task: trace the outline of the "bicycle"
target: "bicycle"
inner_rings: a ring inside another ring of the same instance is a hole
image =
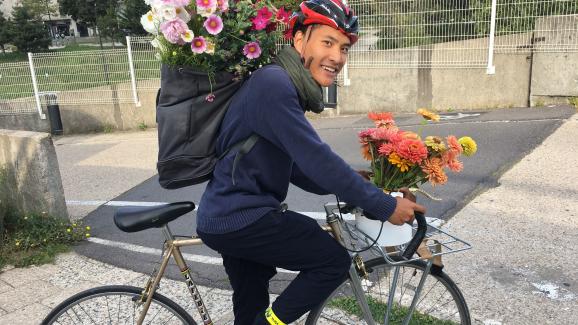
[[[301,318],[299,322],[307,325],[322,324],[415,324],[471,324],[468,308],[464,298],[458,287],[434,260],[439,259],[441,255],[471,249],[469,244],[427,223],[424,214],[416,214],[417,229],[411,241],[400,249],[382,248],[375,244],[378,240],[368,236],[352,224],[344,220],[342,213],[364,213],[361,209],[337,203],[329,203],[325,205],[327,224],[321,226],[350,251],[352,262],[348,278],[320,305]],[[124,207],[115,211],[114,220],[118,228],[126,232],[136,232],[154,227],[161,228],[166,240],[159,269],[154,271],[143,288],[124,286],[104,286],[83,291],[67,299],[52,310],[42,324],[183,324],[197,324],[190,314],[176,303],[156,291],[172,255],[183,276],[203,324],[208,325],[213,323],[181,252],[180,247],[203,244],[197,236],[185,239],[175,239],[170,230],[168,223],[193,210],[196,206],[191,202],[177,202],[155,207]],[[413,257],[418,248],[423,256]],[[363,249],[355,249],[360,244],[366,245]]]

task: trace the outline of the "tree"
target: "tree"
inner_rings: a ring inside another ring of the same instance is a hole
[[[48,18],[50,16],[55,16],[58,12],[58,6],[52,3],[51,4],[51,0],[20,0],[21,7],[26,7],[30,13],[36,20],[40,20]]]
[[[41,21],[35,20],[33,16],[26,7],[18,6],[13,9],[12,18],[13,16],[12,24],[13,22],[12,35],[12,43],[17,47],[19,52],[37,52],[47,50],[51,42],[50,35]]]
[[[5,18],[2,12],[0,10],[0,47],[2,51],[3,54],[5,54],[5,46],[11,39],[11,25],[9,20]],[[1,5],[2,1],[0,1]]]
[[[91,28],[97,27],[97,21],[99,17],[107,16],[107,12],[110,8],[117,9],[120,0],[58,0],[60,13],[63,14],[70,15],[74,20],[85,23]]]
[[[149,6],[142,0],[122,0],[123,6],[122,10],[120,10],[119,17],[120,27],[126,35],[130,35],[143,36],[148,34],[143,28],[140,22],[141,17],[149,11]]]

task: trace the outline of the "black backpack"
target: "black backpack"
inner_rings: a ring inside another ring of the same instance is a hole
[[[249,152],[259,137],[254,135],[229,148],[218,157],[215,151],[216,141],[221,122],[235,93],[241,86],[243,81],[234,79],[232,74],[224,72],[217,73],[210,81],[206,73],[196,71],[187,67],[171,67],[164,64],[161,68],[161,87],[157,94],[156,116],[158,127],[158,137],[159,147],[157,167],[159,176],[159,182],[162,187],[168,189],[174,189],[205,182],[211,178],[216,162],[232,150],[239,150],[235,159],[233,167],[233,174],[238,161],[245,153]],[[212,101],[206,96],[210,94],[214,95]]]

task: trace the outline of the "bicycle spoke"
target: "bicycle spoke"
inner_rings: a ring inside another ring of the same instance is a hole
[[[105,297],[105,298],[107,309],[109,324],[110,325],[112,325],[111,320],[110,309],[109,304],[108,297]]]
[[[87,316],[92,322],[92,323],[97,324],[88,313],[88,312],[84,310],[84,309],[80,304],[79,307]]]
[[[175,317],[174,313],[167,321],[160,325],[163,325],[168,324],[170,320],[171,320]]]

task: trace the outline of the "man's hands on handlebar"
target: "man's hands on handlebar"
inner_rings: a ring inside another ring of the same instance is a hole
[[[424,206],[416,203],[416,198],[407,188],[403,188],[398,190],[404,194],[404,198],[396,197],[397,205],[395,210],[388,220],[391,223],[397,225],[401,225],[404,223],[412,223],[415,217],[415,211],[417,211],[425,214],[426,210]]]

